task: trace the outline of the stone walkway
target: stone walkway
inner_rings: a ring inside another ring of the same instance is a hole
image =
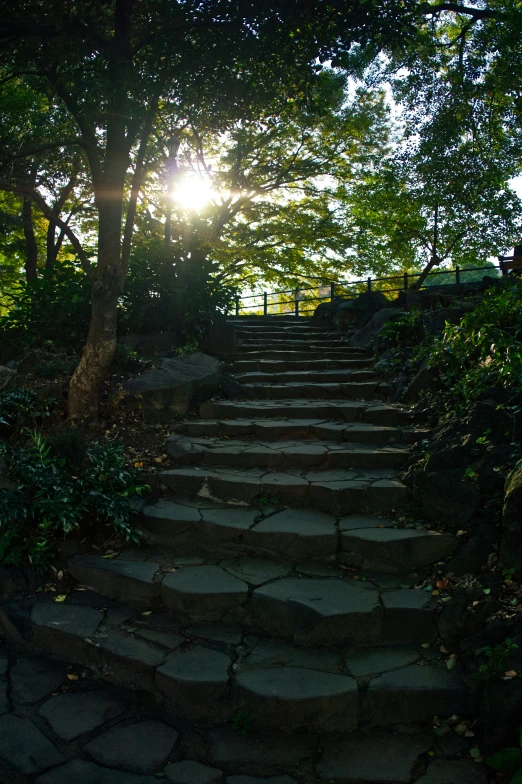
[[[61,603],[42,596],[1,607],[0,619],[12,653],[0,659],[4,690],[0,710],[0,783],[146,784],[161,778],[179,784],[325,784],[486,784],[486,773],[469,758],[470,743],[451,732],[435,737],[432,717],[473,714],[473,695],[457,672],[448,670],[437,645],[437,599],[415,587],[458,545],[455,537],[406,524],[400,513],[408,494],[395,474],[410,443],[426,434],[411,424],[407,413],[385,402],[386,391],[363,352],[348,348],[338,334],[321,332],[300,321],[279,317],[275,323],[261,319],[239,321],[234,373],[246,386],[245,401],[211,401],[200,406],[200,419],[177,424],[168,445],[179,467],[157,474],[157,496],[137,507],[137,521],[149,542],[145,548],[129,549],[110,559],[88,554],[71,558],[68,569],[79,585]]]

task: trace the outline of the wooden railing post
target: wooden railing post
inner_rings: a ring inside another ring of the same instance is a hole
[[[296,288],[295,291],[295,316],[299,316],[299,302],[298,298],[299,292],[299,288]]]
[[[268,293],[266,292],[265,291],[263,295],[264,301],[263,307],[264,311],[264,316],[267,316],[268,314]]]
[[[367,290],[369,293],[372,289],[372,281],[371,277],[368,277],[367,282]]]
[[[456,280],[456,284],[460,284],[460,266],[457,265],[455,269]]]
[[[407,272],[405,272],[404,275],[404,291],[408,292],[409,282],[409,277]]]
[[[240,301],[239,297],[236,297],[235,300],[235,313],[236,317],[239,316],[240,302]]]
[[[330,289],[330,294],[331,302],[335,301],[334,300],[335,294],[335,282],[331,282]]]

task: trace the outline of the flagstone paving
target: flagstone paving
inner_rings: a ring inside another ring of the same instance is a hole
[[[463,784],[487,781],[481,768],[470,760],[467,741],[453,757],[444,754],[431,730],[433,716],[473,714],[473,694],[457,670],[449,671],[440,657],[437,627],[438,600],[417,586],[457,547],[457,538],[406,521],[407,490],[397,476],[410,444],[428,435],[411,421],[409,412],[387,402],[388,386],[378,378],[365,351],[350,348],[342,336],[309,326],[306,319],[236,319],[238,343],[230,368],[243,385],[242,399],[203,402],[197,418],[174,423],[167,447],[177,466],[155,476],[155,495],[136,504],[135,522],[146,538],[145,547],[129,547],[109,559],[88,552],[69,559],[69,572],[79,585],[60,602],[41,594],[0,607],[0,622],[10,648],[0,652],[0,781],[9,784],[151,784],[161,778],[176,784]]]

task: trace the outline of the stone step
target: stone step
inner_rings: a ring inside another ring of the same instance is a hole
[[[347,444],[343,446],[334,442],[302,441],[265,442],[225,438],[189,438],[183,435],[172,435],[167,440],[167,449],[176,460],[178,466],[203,464],[207,466],[245,468],[250,467],[284,468],[299,467],[332,468],[352,468],[359,467],[392,468],[404,461],[407,454],[405,446],[372,447]]]
[[[244,315],[246,316],[228,317],[226,321],[233,324],[237,327],[250,326],[260,326],[269,325],[278,328],[283,328],[288,325],[308,326],[310,322],[310,318],[305,316],[283,315],[250,315],[252,316]]]
[[[135,523],[145,534],[149,542],[175,548],[177,553],[191,555],[194,551],[211,555],[235,556],[239,554],[285,559],[292,562],[314,559],[326,559],[333,568],[338,563],[385,573],[401,572],[420,569],[441,560],[453,552],[458,542],[456,537],[427,530],[421,527],[413,529],[399,528],[393,519],[357,514],[340,518],[317,511],[305,509],[281,509],[268,506],[244,507],[214,504],[204,499],[197,501],[180,496],[161,499],[142,508]]]
[[[296,418],[269,419],[270,413],[266,413],[266,418],[257,418],[254,413],[251,418],[209,419],[179,423],[173,428],[175,432],[192,437],[253,437],[263,441],[278,441],[292,439],[315,439],[346,443],[364,443],[379,446],[390,444],[413,443],[428,437],[430,431],[410,428],[375,425],[363,422],[331,421],[323,419],[306,419],[299,410]],[[293,410],[291,415],[296,416]]]
[[[443,662],[426,661],[423,649],[411,645],[357,650],[344,644],[335,649],[300,649],[284,641],[243,634],[239,627],[177,623],[167,615],[154,612],[144,617],[102,595],[73,593],[61,604],[43,599],[35,603],[22,630],[32,650],[47,653],[74,665],[93,667],[103,680],[153,694],[173,715],[185,720],[204,719],[207,728],[241,714],[249,717],[258,736],[259,730],[276,730],[306,738],[312,733],[354,733],[363,729],[391,729],[398,726],[430,725],[434,716],[470,714],[471,701],[461,677],[445,668]],[[352,764],[364,764],[360,754],[345,758],[346,744],[356,740],[369,737],[356,734],[337,739],[337,747],[327,737],[318,771],[338,781],[366,781],[357,774],[357,779],[339,778],[339,770],[351,760]],[[211,743],[209,763],[216,764],[219,750]],[[288,735],[284,745],[293,745],[294,739]],[[416,751],[426,748],[427,738]],[[411,748],[407,759],[413,764]],[[334,602],[333,612],[340,610]],[[403,777],[393,781],[410,781]]]
[[[250,504],[266,498],[275,500],[267,503],[321,509],[335,515],[341,515],[364,511],[379,512],[400,508],[407,500],[407,488],[400,481],[390,478],[395,472],[385,469],[357,469],[350,471],[345,469],[268,471],[264,468],[254,469],[210,468],[201,467],[185,467],[159,472],[155,475],[159,483],[173,493],[197,496],[234,504]]]
[[[240,382],[245,384],[258,383],[266,384],[271,383],[278,385],[289,383],[297,384],[310,382],[314,383],[327,384],[334,382],[343,382],[345,383],[367,381],[377,378],[377,374],[373,370],[357,369],[349,369],[332,370],[328,369],[316,371],[310,370],[296,370],[276,372],[261,371],[253,372],[234,372],[234,377]]]
[[[374,380],[360,381],[355,381],[344,383],[307,383],[299,381],[294,383],[289,382],[284,384],[266,383],[249,383],[243,384],[242,395],[249,399],[255,400],[264,399],[269,400],[292,399],[300,399],[307,398],[317,400],[331,399],[336,400],[343,398],[363,400],[381,398],[389,388],[387,383],[382,389],[380,379],[373,373]]]
[[[193,557],[174,557],[164,548],[160,553],[152,551],[151,560],[138,560],[141,551],[124,552],[115,559],[105,559],[97,555],[79,555],[69,560],[68,571],[80,584],[115,600],[121,600],[142,612],[152,607],[164,607],[178,624],[214,623],[239,626],[247,633],[257,632],[285,639],[299,646],[344,644],[352,646],[394,644],[425,644],[436,637],[436,603],[429,592],[407,588],[385,590],[368,579],[364,582],[342,577],[305,577],[289,563],[249,557],[234,557],[219,561]]]
[[[298,341],[283,340],[279,341],[257,341],[254,343],[238,343],[235,348],[236,355],[255,352],[259,354],[272,351],[295,352],[299,355],[303,352],[309,352],[313,353],[324,352],[326,356],[357,356],[358,352],[345,343],[338,341],[334,342],[326,341],[312,341],[308,340]]]
[[[253,399],[247,401],[213,400],[202,403],[199,409],[201,419],[224,418],[228,419],[287,418],[301,418],[323,424],[333,424],[342,426],[346,423],[365,422],[369,424],[393,427],[399,424],[407,424],[410,420],[410,413],[380,401],[349,400],[333,398],[322,402],[312,398],[295,398],[282,402]],[[313,414],[314,420],[310,419]]]
[[[247,360],[259,361],[270,360],[290,361],[299,360],[346,360],[351,358],[355,358],[365,354],[355,349],[350,349],[336,350],[332,349],[310,350],[254,350],[250,347],[237,347],[236,352],[233,356],[232,362]]]
[[[291,339],[316,338],[322,340],[339,340],[345,337],[341,332],[330,332],[323,329],[310,327],[294,327],[290,326],[277,330],[269,326],[261,327],[247,327],[240,329],[236,329],[236,337],[241,340],[244,338],[248,340],[256,340],[260,338],[269,340],[273,339],[280,340],[286,338]]]
[[[277,360],[269,361],[243,360],[235,361],[231,367],[234,373],[258,372],[271,373],[277,373],[303,371],[308,371],[316,373],[322,371],[339,372],[348,371],[361,368],[368,368],[372,366],[373,362],[370,358],[356,358],[343,360],[327,360],[329,359],[282,361]]]
[[[337,335],[328,339],[310,336],[301,339],[284,336],[280,338],[267,338],[264,336],[259,336],[255,338],[243,338],[239,340],[236,348],[240,348],[252,350],[259,348],[261,350],[279,349],[288,350],[292,349],[305,350],[308,348],[318,350],[322,348],[335,349],[340,349],[349,348],[346,341]]]

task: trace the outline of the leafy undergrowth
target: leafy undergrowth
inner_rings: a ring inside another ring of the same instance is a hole
[[[109,440],[88,445],[81,431],[65,430],[46,439],[36,430],[22,432],[24,443],[13,445],[0,441],[4,462],[3,474],[5,487],[0,490],[0,563],[18,566],[29,564],[37,568],[47,568],[54,554],[57,543],[65,536],[76,533],[94,540],[99,536],[139,542],[139,534],[131,525],[133,499],[147,489],[138,470],[129,465],[122,448]]]

